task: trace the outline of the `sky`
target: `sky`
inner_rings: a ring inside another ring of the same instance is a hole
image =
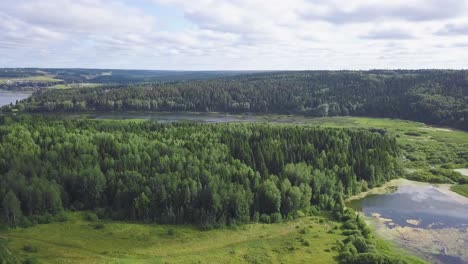
[[[468,69],[468,0],[222,0],[0,0],[0,67],[53,67],[180,70],[299,70],[418,69],[425,68]]]

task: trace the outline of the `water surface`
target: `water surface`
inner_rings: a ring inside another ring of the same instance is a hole
[[[445,263],[449,264],[468,263],[468,199],[450,191],[448,185],[434,185],[400,180],[398,184],[392,188],[387,188],[384,193],[369,195],[361,199],[352,200],[347,205],[365,214],[376,227],[378,233],[387,238],[427,258],[434,263]]]
[[[27,92],[21,91],[12,91],[0,90],[0,107],[7,105],[11,103],[15,104],[16,102],[27,98],[32,94]]]

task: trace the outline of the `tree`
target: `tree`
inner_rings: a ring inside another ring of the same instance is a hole
[[[3,212],[6,222],[12,225],[13,225],[17,224],[19,220],[22,216],[22,214],[20,202],[13,191],[9,190],[6,194],[3,200],[2,204],[3,208]]]
[[[260,208],[259,208],[261,212],[270,214],[274,213],[279,212],[281,203],[281,194],[279,190],[272,179],[268,179],[263,183],[261,191],[261,203]]]

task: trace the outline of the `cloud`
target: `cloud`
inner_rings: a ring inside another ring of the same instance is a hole
[[[200,0],[196,1],[176,0],[2,0],[0,4],[0,66],[85,67],[118,68],[185,69],[197,70],[216,69],[342,69],[399,67],[433,68],[438,66],[457,67],[468,66],[468,55],[459,55],[461,47],[456,47],[457,43],[468,43],[468,38],[464,38],[462,25],[468,25],[467,1],[409,0],[380,1],[376,0],[266,0]],[[453,55],[454,60],[447,64],[446,58]],[[444,53],[439,52],[443,45]]]
[[[412,39],[416,37],[410,32],[406,30],[395,28],[391,28],[389,29],[377,29],[373,30],[366,34],[361,36],[361,38],[367,39],[386,40],[403,40]]]
[[[462,15],[466,5],[463,1],[455,0],[447,0],[443,1],[435,0],[414,0],[402,1],[396,0],[394,1],[349,1],[350,6],[348,7],[341,1],[324,12],[314,12],[314,9],[309,9],[308,12],[302,12],[303,17],[312,20],[324,20],[329,22],[338,24],[351,23],[360,23],[390,20],[400,20],[417,22],[418,21],[428,21],[452,18]]]
[[[27,23],[35,25],[40,25],[62,31],[73,33],[108,33],[125,32],[129,33],[134,32],[150,32],[155,23],[155,18],[147,15],[139,9],[128,6],[121,2],[110,1],[106,0],[17,0],[15,1],[7,0],[0,3],[0,9],[21,20]]]
[[[446,24],[443,28],[436,32],[436,34],[441,35],[468,35],[468,24]]]

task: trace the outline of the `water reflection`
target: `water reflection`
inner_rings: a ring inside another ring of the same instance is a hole
[[[438,186],[407,181],[400,181],[397,187],[386,191],[386,193],[369,195],[363,198],[349,202],[348,206],[362,212],[367,216],[372,218],[378,232],[384,237],[393,240],[397,243],[422,255],[435,263],[448,263],[453,264],[468,263],[468,199],[464,197],[449,191],[448,186]]]

